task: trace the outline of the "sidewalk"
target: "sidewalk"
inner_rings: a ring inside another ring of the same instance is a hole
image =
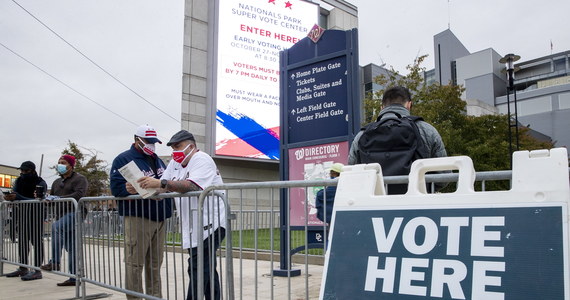
[[[270,262],[263,260],[240,259],[234,258],[234,277],[235,299],[290,299],[294,300],[307,299],[318,299],[323,267],[318,265],[307,265],[308,276],[306,276],[305,265],[294,265],[293,269],[301,269],[301,275],[296,277],[271,277],[271,268],[277,268],[280,264],[275,261],[272,267]],[[75,287],[60,287],[55,284],[68,278],[43,271],[43,279],[31,281],[23,281],[19,278],[12,278],[0,277],[0,299],[20,300],[27,299],[58,300],[75,298]],[[109,296],[100,299],[126,299],[124,294],[87,283],[86,286],[87,296],[93,296],[97,294],[108,294]],[[171,281],[169,285],[178,284],[178,295],[170,294],[170,298],[184,299],[182,284],[186,285],[189,279],[178,276],[175,283]],[[18,267],[8,264],[4,264],[4,272],[8,273]],[[227,284],[228,278],[223,274],[222,281]],[[167,292],[163,286],[163,296],[167,298]],[[164,286],[167,280],[163,279]]]
[[[0,277],[0,299],[22,300],[27,299],[37,299],[48,300],[69,299],[75,297],[75,287],[60,287],[55,284],[66,280],[66,277],[55,275],[48,272],[42,272],[43,279],[31,281],[22,281],[19,277],[15,278]],[[126,297],[122,294],[115,293],[112,291],[93,285],[86,285],[87,295],[100,294],[112,294],[108,297],[103,298],[105,299],[126,299]],[[16,266],[5,264],[5,269],[7,268],[11,271],[16,269]]]

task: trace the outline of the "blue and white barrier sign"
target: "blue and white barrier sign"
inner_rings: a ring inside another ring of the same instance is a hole
[[[570,196],[567,155],[565,149],[554,149],[550,151],[518,152],[514,154],[513,187],[510,191],[488,192],[473,192],[474,172],[471,160],[467,157],[454,157],[416,161],[412,167],[409,190],[406,195],[384,195],[381,171],[377,164],[345,167],[339,180],[330,236],[330,246],[327,252],[320,299],[512,299],[569,299],[568,230],[568,204]],[[458,192],[446,194],[425,194],[424,174],[430,170],[459,169]]]

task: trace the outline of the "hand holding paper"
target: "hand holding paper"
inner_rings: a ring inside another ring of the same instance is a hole
[[[125,179],[129,183],[134,187],[138,194],[145,198],[151,197],[157,193],[159,189],[151,188],[142,188],[137,180],[145,176],[142,172],[138,167],[134,161],[132,161],[127,164],[118,170]]]

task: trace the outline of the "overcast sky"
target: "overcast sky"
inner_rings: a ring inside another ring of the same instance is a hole
[[[425,66],[429,69],[434,68],[434,57],[433,36],[449,27],[467,49],[472,53],[491,48],[502,55],[513,53],[521,55],[521,61],[528,60],[551,54],[551,40],[553,53],[570,50],[569,17],[570,1],[564,0],[537,1],[531,0],[413,0],[391,1],[369,0],[348,0],[358,6],[359,22],[359,43],[360,65],[371,63],[379,64],[386,63],[387,67],[392,66],[401,71],[419,55],[428,54]]]
[[[44,160],[43,176],[49,184],[57,177],[46,167],[54,165],[69,140],[94,151],[110,164],[115,156],[129,147],[137,125],[147,123],[155,127],[164,142],[180,128],[184,0],[108,0],[86,1],[56,0],[15,0],[23,7],[84,54],[156,107],[150,105],[99,69],[51,32],[11,0],[1,0],[0,5],[0,93],[1,130],[0,165],[19,166],[22,161],[33,160],[38,166],[43,153]],[[470,51],[475,52],[492,47],[501,55],[513,52],[525,60],[551,54],[551,41],[554,53],[570,49],[570,41],[568,37],[570,0],[533,1],[495,0],[461,1],[429,0],[382,1],[372,0],[351,0],[359,9],[360,65],[385,63],[401,71],[418,55],[429,54],[425,67],[433,69],[433,36],[449,27]],[[170,149],[165,144],[157,146],[158,155],[170,155]],[[51,77],[16,55],[20,55],[57,79]]]
[[[96,63],[159,109],[153,107],[99,69],[42,25],[11,0],[1,0],[0,5],[0,43],[17,53],[90,99],[85,98],[44,73],[0,45],[0,96],[2,116],[2,145],[0,149],[0,164],[18,166],[25,160],[32,160],[39,166],[42,153],[44,157],[43,177],[50,183],[57,178],[47,167],[56,164],[61,152],[70,140],[86,148],[95,150],[110,165],[116,155],[130,146],[136,126],[147,123],[155,127],[163,142],[180,128],[184,4],[182,0],[157,1],[121,0],[76,1],[64,0],[16,0],[19,4]],[[158,154],[168,155],[169,151],[165,144],[157,146]],[[91,100],[105,106],[109,111],[95,104]]]

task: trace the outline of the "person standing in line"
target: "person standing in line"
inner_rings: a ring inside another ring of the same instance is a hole
[[[322,189],[317,192],[316,199],[317,218],[323,222],[327,224],[331,223],[332,213],[334,204],[334,200],[337,188],[337,186],[328,186],[324,189]],[[344,166],[342,163],[334,163],[331,167],[329,171],[330,179],[337,179],[340,175]]]
[[[351,145],[348,160],[349,165],[378,162],[385,176],[402,175],[408,175],[413,161],[422,158],[446,157],[447,153],[442,139],[438,131],[430,124],[417,117],[411,116],[410,112],[413,103],[411,93],[407,88],[400,86],[388,88],[384,93],[382,99],[382,108],[376,122],[370,124],[356,135]],[[388,185],[388,194],[404,194],[407,190],[407,185]],[[399,121],[399,124],[392,124],[383,128],[383,130],[377,130],[392,120]],[[447,185],[435,183],[436,190],[444,187]],[[407,132],[400,128],[409,128]],[[377,131],[369,130],[375,127]]]
[[[188,250],[190,254],[188,272],[190,279],[186,300],[197,299],[198,249],[198,243],[203,243],[204,249],[203,255],[204,273],[204,292],[206,300],[217,300],[221,297],[219,276],[216,267],[216,257],[211,257],[210,254],[215,254],[225,236],[225,230],[227,222],[225,205],[222,199],[212,196],[208,196],[203,206],[203,224],[198,224],[198,218],[197,213],[198,201],[197,197],[182,197],[174,199],[180,216],[183,236],[183,248]],[[142,177],[138,181],[142,188],[160,188],[160,192],[174,192],[183,193],[203,190],[209,186],[224,184],[214,160],[207,154],[198,150],[194,136],[186,130],[181,130],[172,136],[167,145],[173,148],[172,158],[160,180],[152,177]],[[202,229],[204,241],[197,241],[197,231]],[[131,192],[135,191],[133,187],[127,183],[127,189]],[[210,273],[213,273],[214,282],[210,282]]]
[[[5,199],[9,201],[18,200],[25,201],[13,207],[16,209],[14,221],[18,223],[18,244],[19,262],[24,265],[28,265],[28,258],[30,250],[30,242],[33,246],[34,250],[34,266],[40,267],[43,261],[44,254],[43,241],[42,237],[43,233],[44,207],[42,203],[25,203],[26,200],[34,200],[36,197],[35,193],[38,186],[42,193],[47,191],[47,183],[37,174],[35,164],[30,161],[25,161],[19,167],[21,174],[16,180],[13,189],[13,193],[6,195]],[[28,268],[20,266],[18,270],[4,275],[7,277],[19,277],[25,281],[41,279],[42,275],[40,270],[33,270],[28,271]],[[38,198],[43,195],[37,195]]]
[[[163,261],[166,230],[165,219],[172,217],[172,200],[169,198],[156,201],[148,199],[118,201],[118,214],[124,217],[124,224],[125,246],[124,250],[125,260],[125,289],[143,293],[141,275],[144,267],[145,273],[146,294],[162,298],[160,270]],[[155,129],[147,125],[142,125],[137,128],[134,137],[134,141],[129,150],[122,152],[113,161],[110,174],[110,185],[113,196],[118,197],[125,197],[131,195],[126,186],[126,180],[118,170],[133,160],[145,176],[160,179],[166,167],[162,160],[155,153],[155,143],[162,143],[157,137]],[[139,298],[127,294],[127,299],[137,299]]]
[[[52,231],[51,252],[53,257],[48,264],[41,266],[41,270],[52,271],[59,271],[60,269],[62,250],[64,247],[68,252],[69,274],[76,274],[75,255],[75,220],[75,213],[74,205],[70,202],[63,202],[61,203],[55,203],[55,213],[57,220],[52,225]],[[86,177],[74,171],[76,160],[74,156],[65,154],[60,157],[56,168],[61,177],[52,182],[51,195],[61,198],[73,198],[78,201],[87,194],[88,184]],[[65,281],[57,284],[57,286],[76,286],[76,280],[72,277]]]

